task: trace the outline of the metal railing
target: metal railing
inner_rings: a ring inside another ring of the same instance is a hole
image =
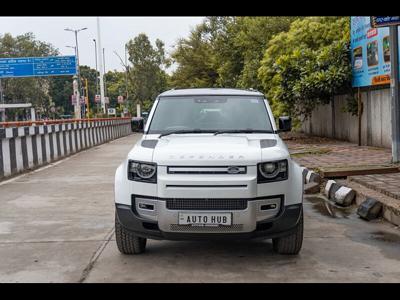
[[[113,117],[115,118],[93,118],[87,119],[89,118],[81,119],[65,119],[47,120],[25,121],[0,122],[0,128],[17,127],[32,126],[47,125],[56,124],[77,123],[86,123],[102,121],[123,120],[131,120],[131,118],[129,117],[121,117],[117,118]]]

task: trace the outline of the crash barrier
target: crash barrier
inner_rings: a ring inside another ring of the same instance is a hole
[[[79,119],[19,122],[4,122],[0,123],[0,180],[6,177],[20,173],[26,170],[33,169],[52,162],[85,149],[131,134],[131,118],[101,118],[97,119]]]

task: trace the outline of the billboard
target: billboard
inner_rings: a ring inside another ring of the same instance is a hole
[[[360,87],[386,84],[390,84],[390,74],[391,70],[390,63],[389,28],[371,28],[370,17],[351,17],[351,51],[352,73],[352,87]]]
[[[51,57],[29,57],[7,58],[0,58],[0,78],[34,77],[41,76],[75,75],[77,73],[76,56],[55,56]]]

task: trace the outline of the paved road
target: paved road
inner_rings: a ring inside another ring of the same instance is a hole
[[[383,221],[371,223],[360,220],[352,210],[341,210],[327,205],[323,198],[313,196],[305,199],[305,237],[302,253],[296,257],[273,254],[270,241],[216,242],[191,242],[149,241],[146,254],[138,256],[123,256],[116,248],[113,230],[114,215],[113,192],[113,176],[115,170],[139,136],[132,135],[80,153],[53,165],[0,184],[0,282],[316,282],[400,282],[400,230]]]

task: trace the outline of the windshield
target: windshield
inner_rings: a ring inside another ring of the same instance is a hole
[[[210,131],[233,130],[257,130],[274,132],[262,97],[238,96],[203,96],[181,97],[160,97],[158,104],[156,108],[147,133],[152,134],[159,134],[181,130],[199,130]]]

